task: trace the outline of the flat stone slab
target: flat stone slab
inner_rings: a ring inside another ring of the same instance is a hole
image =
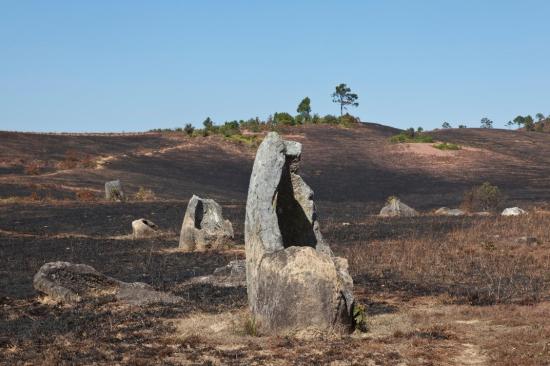
[[[71,304],[75,304],[85,301],[95,301],[108,302],[115,301],[132,305],[145,305],[155,303],[177,303],[183,300],[179,297],[163,292],[157,291],[147,284],[138,282],[128,283],[120,281],[105,275],[97,271],[92,267],[84,264],[76,264],[58,261],[44,264],[35,275],[33,279],[34,288],[38,291],[47,295],[55,301]]]

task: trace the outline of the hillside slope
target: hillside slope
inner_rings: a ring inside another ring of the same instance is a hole
[[[302,174],[314,190],[320,205],[347,207],[371,213],[375,212],[389,195],[398,195],[415,207],[427,209],[445,205],[458,205],[465,190],[484,181],[489,181],[502,187],[509,198],[510,204],[537,205],[550,199],[550,136],[546,134],[520,131],[469,129],[438,130],[431,133],[436,140],[458,143],[464,147],[458,151],[443,151],[433,148],[431,144],[391,144],[387,139],[399,130],[375,124],[366,124],[348,129],[334,126],[316,125],[290,128],[282,132],[287,138],[303,143]],[[249,147],[224,140],[218,136],[189,138],[179,134],[99,135],[50,135],[15,133],[0,133],[0,197],[25,196],[37,191],[42,195],[48,194],[61,197],[72,198],[76,190],[85,188],[93,190],[99,195],[106,180],[120,178],[131,194],[141,186],[152,189],[159,198],[184,200],[195,194],[212,197],[222,201],[244,202],[255,151]],[[77,167],[72,169],[62,169],[68,150],[100,162],[96,168]],[[24,174],[24,166],[35,160],[40,160],[44,166],[39,175]]]

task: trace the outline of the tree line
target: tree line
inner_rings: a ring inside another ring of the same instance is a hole
[[[346,84],[342,83],[335,87],[335,89],[331,96],[334,103],[338,104],[340,111],[340,116],[336,116],[329,114],[322,116],[316,113],[312,114],[311,99],[307,96],[300,101],[296,110],[297,114],[293,115],[287,112],[277,112],[271,115],[265,120],[261,120],[257,117],[246,120],[237,120],[227,121],[220,125],[216,125],[214,121],[209,117],[204,120],[202,129],[197,129],[190,123],[185,124],[184,128],[166,129],[152,129],[151,132],[184,132],[190,136],[195,135],[207,136],[211,134],[221,134],[227,137],[234,135],[239,134],[241,130],[248,130],[254,132],[270,129],[276,126],[290,126],[308,124],[316,124],[350,125],[359,122],[359,119],[347,113],[349,107],[356,107],[359,105],[358,100],[359,96],[350,89]]]
[[[535,115],[536,121],[531,115],[523,116],[519,115],[515,118],[507,122],[506,125],[509,128],[515,125],[519,128],[523,127],[528,131],[542,131],[544,127],[546,120],[550,119],[550,115],[546,116],[540,112]],[[480,128],[486,128],[488,129],[493,128],[493,121],[486,117],[485,117],[480,120]],[[443,122],[441,127],[445,129],[454,128],[451,124],[447,122]],[[460,128],[467,128],[467,126],[462,124],[457,127]]]

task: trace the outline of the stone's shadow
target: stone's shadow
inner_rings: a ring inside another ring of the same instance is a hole
[[[203,202],[199,200],[197,203],[197,207],[195,209],[195,213],[194,224],[196,229],[201,229],[201,226],[204,214],[203,209],[204,211]]]
[[[367,305],[366,312],[368,316],[373,316],[385,314],[390,314],[398,312],[399,308],[397,306],[389,304],[388,303],[383,301],[381,302],[374,301],[372,302],[367,302]]]
[[[284,247],[287,248],[291,246],[307,246],[315,248],[317,244],[317,240],[314,233],[312,223],[308,219],[304,210],[295,197],[290,170],[291,159],[287,158],[285,165],[282,170],[280,182],[277,188],[276,205],[276,210],[279,228],[281,233]]]

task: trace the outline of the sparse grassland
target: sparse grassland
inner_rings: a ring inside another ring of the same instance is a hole
[[[180,228],[183,203],[157,200],[149,202],[76,202],[62,207],[47,205],[0,206],[2,269],[11,275],[0,277],[0,302],[4,311],[0,323],[0,353],[8,363],[149,363],[198,364],[209,362],[224,364],[328,364],[339,361],[359,365],[371,360],[380,364],[419,363],[464,365],[467,360],[489,365],[542,365],[550,356],[548,341],[550,337],[550,232],[550,215],[543,212],[512,218],[493,216],[442,217],[423,215],[419,217],[386,219],[360,214],[345,216],[321,202],[325,212],[331,212],[321,222],[322,231],[337,254],[348,258],[355,285],[355,296],[365,307],[355,312],[358,320],[366,319],[367,333],[348,336],[296,333],[282,337],[269,335],[249,317],[245,288],[219,288],[209,285],[188,285],[185,280],[210,273],[216,268],[244,255],[242,249],[207,253],[184,253],[176,251],[177,237],[133,241],[127,237],[131,227],[121,225],[132,211],[136,216],[153,217],[160,227],[175,233]],[[182,305],[156,305],[137,309],[101,304],[85,304],[71,308],[54,304],[34,293],[30,278],[43,263],[51,260],[65,260],[93,265],[99,270],[126,281],[142,281],[187,299]],[[224,212],[234,224],[237,240],[242,242],[244,205],[225,205]],[[526,235],[538,240],[530,244],[520,239]],[[35,225],[38,216],[42,225]]]

